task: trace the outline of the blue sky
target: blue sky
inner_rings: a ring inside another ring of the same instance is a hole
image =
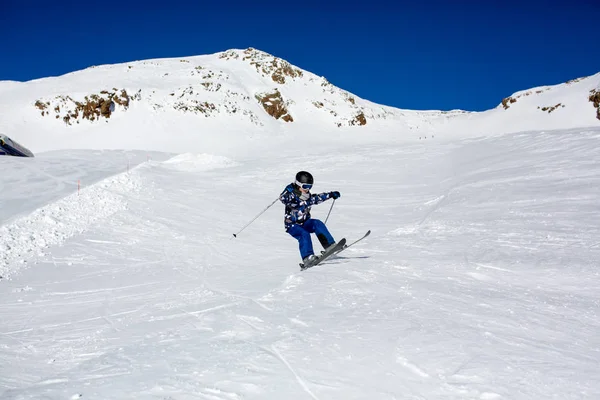
[[[272,2],[210,1],[131,1],[120,4],[116,2],[0,0],[0,80],[24,81],[43,77],[60,75],[93,65],[117,63],[151,58],[178,57],[213,53],[233,48],[254,47],[282,58],[301,68],[326,77],[333,84],[374,102],[407,109],[459,109],[478,111],[495,107],[505,97],[516,91],[542,85],[560,83],[570,79],[600,72],[600,34],[597,29],[600,19],[600,1],[541,2],[537,1],[426,1],[403,2],[363,1],[286,1]]]

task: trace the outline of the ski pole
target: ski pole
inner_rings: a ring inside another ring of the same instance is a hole
[[[324,223],[326,223],[332,210],[335,203],[336,199],[333,199],[333,201],[329,211],[326,218]]]
[[[265,212],[274,204],[279,200],[279,197],[278,197],[268,206],[255,217],[248,223],[239,231],[238,232],[233,234],[234,237],[238,237],[236,236],[240,233],[253,222]]]

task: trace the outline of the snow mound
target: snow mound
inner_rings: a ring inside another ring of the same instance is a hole
[[[198,154],[186,153],[174,157],[162,163],[166,165],[170,168],[176,170],[193,172],[198,171],[206,171],[216,169],[227,168],[239,165],[236,162],[226,157],[222,156],[207,154]]]

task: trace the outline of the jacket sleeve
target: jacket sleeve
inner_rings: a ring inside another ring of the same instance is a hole
[[[300,201],[299,197],[294,194],[292,190],[286,188],[281,194],[279,198],[279,199],[283,204],[292,208],[296,208],[300,206]]]
[[[309,200],[310,202],[311,200],[311,205],[314,205],[319,204],[331,198],[331,196],[329,192],[326,192],[318,194],[313,194]]]
[[[285,219],[286,223],[294,223],[302,219],[302,216],[306,214],[307,208],[306,201],[302,201],[293,191],[294,190],[287,187],[281,195],[280,194],[279,200],[286,206],[286,210]]]

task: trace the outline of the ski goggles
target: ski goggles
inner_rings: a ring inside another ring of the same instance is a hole
[[[298,181],[295,181],[296,185],[305,190],[307,190],[311,189],[313,185],[311,184],[306,183],[302,183]]]

